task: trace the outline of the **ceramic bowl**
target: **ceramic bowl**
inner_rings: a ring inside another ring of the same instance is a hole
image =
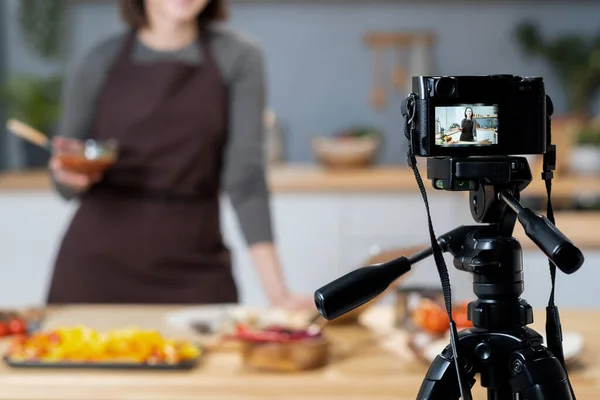
[[[66,148],[54,149],[53,153],[61,162],[63,167],[68,170],[75,172],[87,174],[96,173],[102,173],[109,169],[116,161],[118,154],[118,142],[114,139],[105,141],[89,140],[80,142],[76,142]]]
[[[241,352],[243,363],[247,367],[254,369],[277,372],[291,372],[315,369],[327,365],[329,358],[329,353],[330,343],[323,337],[317,337],[302,340],[283,342],[259,342],[245,341],[241,343]]]
[[[323,165],[330,168],[360,168],[365,167],[372,163],[374,159],[380,143],[379,139],[375,137],[353,138],[332,138],[319,136],[312,139],[312,148],[319,162]]]

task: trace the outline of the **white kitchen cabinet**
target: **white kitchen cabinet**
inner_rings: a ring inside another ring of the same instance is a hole
[[[286,274],[292,288],[300,292],[309,293],[332,280],[364,264],[374,251],[405,248],[429,243],[428,227],[424,205],[420,193],[356,193],[275,193],[273,200],[273,209],[276,235]],[[600,273],[595,267],[600,261],[600,251],[585,249],[586,262],[580,271],[568,277],[558,270],[556,302],[560,307],[600,307],[600,298],[588,297],[597,290]],[[473,224],[466,196],[456,193],[429,191],[428,195],[436,236],[464,224]],[[225,233],[236,256],[236,271],[244,302],[254,304],[265,304],[263,297],[230,209],[224,207]],[[543,307],[547,304],[550,286],[547,258],[537,250],[524,250],[525,290],[523,297],[536,307]],[[451,255],[445,254],[445,260],[449,272],[454,298],[460,300],[472,297],[472,277],[469,273],[455,269]],[[425,285],[440,286],[438,272],[432,257],[414,266],[403,285]]]
[[[57,197],[45,191],[38,192],[0,192],[0,306],[7,305],[39,304],[44,301],[53,259],[62,234],[76,204],[63,202]]]
[[[600,264],[600,250],[584,250],[585,262],[581,268],[573,274],[567,275],[557,269],[555,301],[559,308],[600,308],[600,298],[595,295],[599,289],[600,272],[598,268]],[[544,254],[538,251],[527,251],[524,256],[524,265],[525,291],[523,296],[534,306],[543,307],[547,305],[551,287],[550,275],[548,261]]]
[[[343,234],[354,235],[367,235],[396,234],[401,235],[405,238],[419,241],[428,234],[427,215],[421,194],[416,192],[408,193],[358,193],[340,196],[340,207],[344,219],[340,222],[343,226]],[[437,234],[453,229],[457,224],[466,223],[471,223],[470,214],[467,198],[461,194],[448,192],[437,191],[430,189],[427,194],[434,226]]]
[[[362,266],[374,249],[399,249],[428,243],[429,237],[425,209],[419,193],[318,193],[274,193],[272,201],[274,229],[287,280],[294,291],[311,294],[319,287],[355,268]],[[0,306],[40,304],[44,301],[53,260],[62,235],[76,206],[74,202],[64,202],[52,193],[46,191],[0,192]],[[222,211],[224,236],[234,255],[235,271],[243,304],[265,305],[265,298],[238,228],[237,219],[225,199]],[[591,296],[597,289],[600,272],[595,266],[600,263],[600,251],[585,251],[586,263],[580,271],[570,277],[558,272],[557,304],[564,307],[600,307],[600,298]],[[439,235],[459,225],[473,223],[465,197],[454,193],[429,191],[435,232]],[[536,307],[544,307],[548,298],[550,283],[547,262],[539,251],[526,251],[525,255],[526,299]],[[404,284],[425,284],[439,286],[439,278],[433,259],[429,258],[414,267]],[[470,274],[454,269],[451,255],[445,257],[456,299],[469,297],[472,292]]]
[[[348,197],[342,197],[340,207],[342,211],[340,245],[341,272],[346,273],[362,265],[375,252],[396,249],[400,250],[430,244],[426,210],[420,193],[358,193]],[[430,190],[428,196],[435,234],[439,235],[465,223],[472,223],[468,206],[465,196],[444,192]],[[408,285],[430,285],[439,286],[439,276],[433,259],[431,258],[415,266],[402,283]],[[470,277],[463,273],[457,273],[452,266],[452,257],[448,255],[445,259],[457,299],[467,296],[471,290]]]

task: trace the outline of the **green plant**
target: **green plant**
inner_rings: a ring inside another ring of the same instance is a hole
[[[4,88],[0,89],[0,104],[7,110],[9,118],[15,118],[23,121],[44,132],[50,134],[55,128],[59,119],[60,113],[60,99],[62,80],[61,76],[39,77],[34,77],[17,75],[10,78]]]
[[[567,93],[569,110],[586,119],[589,115],[589,107],[592,100],[600,88],[600,33],[588,38],[580,34],[567,34],[550,39],[543,39],[537,26],[530,22],[523,22],[516,27],[515,35],[522,49],[527,56],[544,58],[548,62]]]
[[[20,31],[28,46],[39,55],[44,58],[51,60],[59,59],[62,55],[63,46],[64,32],[66,26],[67,6],[67,0],[19,0],[18,16],[19,20]]]
[[[334,133],[333,136],[340,138],[373,138],[380,139],[384,136],[382,132],[379,128],[372,126],[368,126],[358,125],[343,129]]]
[[[580,128],[578,132],[577,132],[575,140],[577,144],[581,145],[600,146],[600,126],[595,125],[591,124],[588,124]]]

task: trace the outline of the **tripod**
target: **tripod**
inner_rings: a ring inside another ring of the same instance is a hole
[[[573,394],[564,366],[543,344],[542,336],[527,326],[533,322],[532,308],[521,296],[524,289],[521,244],[512,235],[517,218],[523,226],[526,233],[557,267],[566,273],[574,273],[583,264],[583,254],[547,219],[522,206],[519,201],[520,193],[531,181],[531,173],[526,159],[521,157],[504,157],[492,159],[430,159],[427,172],[432,177],[441,176],[453,185],[458,180],[470,187],[470,207],[473,219],[486,225],[461,226],[439,237],[438,242],[442,251],[453,255],[455,268],[471,273],[473,277],[473,289],[477,299],[469,304],[468,313],[473,328],[459,332],[457,346],[462,381],[471,387],[475,384],[475,375],[479,373],[481,386],[487,388],[489,400],[573,400]],[[433,249],[429,248],[409,257],[403,257],[381,264],[360,268],[326,285],[315,292],[316,306],[326,319],[333,319],[365,303],[383,292],[391,283],[410,270],[412,265],[433,254]],[[452,346],[448,345],[432,362],[417,396],[418,400],[436,400],[459,399],[460,393]]]

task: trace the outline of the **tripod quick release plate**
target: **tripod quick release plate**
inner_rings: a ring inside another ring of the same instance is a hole
[[[478,189],[480,184],[489,185],[499,185],[518,182],[522,183],[522,187],[517,188],[523,190],[532,180],[531,172],[526,157],[485,157],[445,158],[429,158],[427,165],[427,177],[433,181],[433,187],[438,190],[461,191],[473,191]]]

